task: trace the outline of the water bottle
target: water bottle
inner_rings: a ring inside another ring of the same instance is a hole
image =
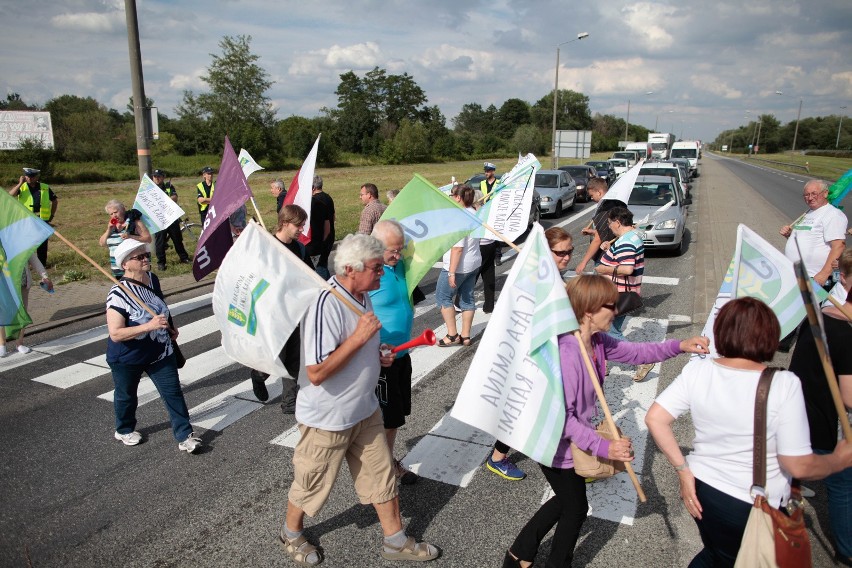
[[[49,288],[47,284],[43,281],[41,282],[40,283],[40,287],[44,290],[48,292],[49,294],[53,294],[54,293],[54,289],[53,288]]]

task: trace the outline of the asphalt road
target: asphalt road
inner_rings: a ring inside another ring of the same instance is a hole
[[[292,473],[292,450],[282,438],[295,424],[292,416],[282,415],[275,399],[264,405],[256,403],[247,385],[248,371],[236,364],[213,365],[220,340],[219,332],[210,332],[208,305],[179,314],[175,320],[186,335],[194,326],[201,329],[181,347],[191,361],[181,374],[206,362],[215,368],[183,388],[196,425],[204,419],[204,452],[193,456],[178,452],[159,398],[138,408],[139,429],[147,440],[137,447],[125,447],[113,439],[112,405],[105,397],[113,385],[99,358],[104,352],[104,341],[95,330],[90,341],[11,369],[0,361],[0,429],[3,433],[0,470],[0,566],[289,566],[275,542]],[[440,546],[443,555],[431,566],[500,566],[503,553],[546,494],[547,484],[536,464],[520,454],[511,456],[530,475],[523,482],[506,482],[479,466],[491,445],[488,439],[462,439],[463,455],[427,453],[426,457],[405,457],[420,472],[467,471],[466,482],[443,482],[424,477],[415,485],[400,488],[402,514],[410,534]],[[575,558],[576,566],[685,566],[700,547],[696,528],[677,498],[677,477],[649,439],[645,439],[637,466],[648,501],[637,506],[633,489],[625,475],[590,485],[594,512],[585,524]],[[644,290],[645,310],[627,323],[630,338],[687,337],[699,333],[704,321],[693,322],[695,247],[689,246],[682,256],[648,253]],[[381,533],[373,508],[358,505],[347,473],[343,472],[324,511],[307,522],[307,535],[325,549],[325,566],[365,567],[394,564],[378,557]],[[475,348],[425,348],[420,365],[430,369],[414,387],[413,413],[397,438],[396,456],[416,456],[431,438],[457,435],[428,435],[449,411],[468,368]],[[615,415],[641,419],[651,398],[674,378],[687,360],[683,356],[659,366],[642,385],[633,385],[630,369],[612,368],[608,396]],[[742,191],[765,190],[777,198],[782,181],[758,169],[705,159],[702,167],[730,167],[743,182]],[[560,219],[543,219],[545,227],[559,222],[575,236],[588,221],[591,204],[579,204]],[[825,520],[811,514],[815,530],[815,563],[825,567]],[[103,323],[96,319],[33,341],[36,352],[50,350],[35,343],[82,333]],[[415,333],[442,325],[438,311],[423,305],[414,325]],[[694,203],[687,226],[694,236],[702,210]],[[678,437],[687,445],[691,436],[688,422],[678,421]],[[422,282],[425,293],[434,293],[435,269]],[[543,566],[551,537],[546,538],[536,566]],[[510,260],[499,267],[500,282],[512,264]],[[581,253],[587,241],[580,237],[574,244]],[[228,399],[216,398],[228,390],[234,391]],[[701,177],[693,191],[702,192]]]

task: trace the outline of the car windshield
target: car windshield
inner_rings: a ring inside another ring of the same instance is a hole
[[[678,171],[676,167],[653,167],[655,166],[647,167],[643,166],[640,170],[639,175],[663,175],[676,178],[678,177]]]
[[[631,159],[635,159],[635,155],[631,153],[621,152],[616,152],[615,154],[614,152],[614,157],[620,158]]]
[[[564,170],[562,171],[567,171],[571,176],[576,178],[579,177],[585,177],[588,173],[588,167],[566,167],[564,168],[560,168]]]
[[[633,188],[627,205],[653,206],[658,207],[665,205],[674,199],[671,184],[661,183],[637,183]]]
[[[612,159],[608,161],[613,164],[615,166],[623,167],[627,165],[627,163],[625,160],[617,159]]]
[[[554,188],[558,187],[558,180],[559,176],[556,174],[544,174],[540,173],[536,174],[535,181],[535,187],[540,188]]]
[[[607,162],[587,162],[587,164],[599,169],[605,169],[609,166]]]
[[[697,158],[697,149],[672,149],[671,156],[677,158]]]

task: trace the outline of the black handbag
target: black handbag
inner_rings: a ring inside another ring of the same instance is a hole
[[[619,292],[617,301],[616,303],[618,315],[624,315],[642,308],[644,306],[643,301],[639,293],[634,291],[629,290],[632,285],[628,281],[626,276],[624,284],[628,289],[628,291]],[[617,267],[614,270],[612,277],[613,282],[615,283]]]
[[[186,359],[175,340],[172,340],[172,344],[173,350],[176,360],[176,367],[179,369],[183,368],[186,362]]]

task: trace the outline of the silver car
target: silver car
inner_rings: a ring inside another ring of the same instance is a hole
[[[577,194],[577,186],[570,173],[562,170],[539,170],[535,177],[534,187],[541,198],[539,206],[542,215],[547,214],[552,214],[557,217],[562,215],[563,210],[573,208]]]
[[[691,199],[685,197],[679,181],[669,176],[640,175],[633,187],[627,206],[633,214],[635,223],[646,249],[661,249],[675,251],[678,256],[684,251],[684,235],[688,209]]]

